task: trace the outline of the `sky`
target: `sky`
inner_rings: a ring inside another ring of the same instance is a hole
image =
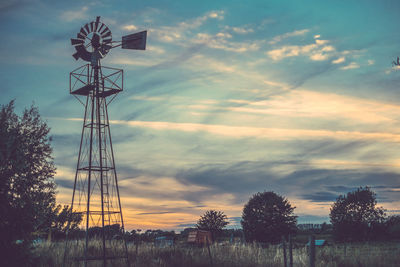
[[[154,229],[177,230],[194,225],[201,214],[209,209],[222,210],[229,218],[231,228],[239,228],[243,206],[256,192],[273,191],[287,198],[294,207],[300,224],[329,222],[329,209],[337,197],[361,186],[370,186],[377,195],[378,205],[387,209],[389,215],[398,212],[400,203],[400,91],[400,70],[391,65],[400,53],[400,37],[398,30],[399,1],[196,1],[6,1],[0,2],[0,29],[3,40],[0,44],[1,105],[15,99],[17,113],[34,103],[51,128],[54,161],[57,168],[55,180],[58,186],[57,203],[70,204],[82,125],[83,107],[69,92],[69,73],[86,62],[71,57],[75,51],[70,42],[82,26],[98,17],[111,29],[114,41],[127,34],[147,30],[147,49],[143,51],[112,49],[102,61],[102,65],[124,69],[124,89],[108,107],[125,224],[127,229]]]

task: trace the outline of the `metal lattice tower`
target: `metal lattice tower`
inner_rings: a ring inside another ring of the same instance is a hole
[[[75,231],[75,236],[69,224],[65,243],[64,266],[87,266],[93,264],[97,266],[101,262],[103,266],[129,266],[128,251],[124,235],[125,231],[112,143],[109,119],[107,108],[116,95],[123,90],[123,70],[101,66],[100,60],[113,48],[120,46],[124,49],[130,49],[145,50],[147,31],[132,34],[122,37],[122,41],[113,42],[111,32],[107,26],[100,22],[100,16],[95,21],[88,23],[81,28],[76,38],[71,39],[71,44],[75,46],[76,52],[73,56],[76,60],[80,58],[91,63],[80,67],[70,73],[70,93],[78,99],[85,107],[79,152],[74,184],[71,206],[72,213],[80,213],[83,217],[81,228],[85,230],[85,236],[79,236],[79,231]]]

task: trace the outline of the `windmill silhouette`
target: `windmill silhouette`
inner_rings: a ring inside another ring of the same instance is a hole
[[[103,266],[121,266],[125,264],[129,266],[128,250],[124,234],[125,230],[119,190],[107,107],[123,89],[123,70],[102,66],[101,61],[111,49],[118,47],[124,49],[145,50],[146,44],[147,30],[122,37],[122,41],[112,41],[112,34],[109,28],[97,17],[95,21],[85,24],[71,41],[76,51],[72,56],[77,60],[81,59],[90,63],[76,69],[70,73],[70,94],[77,98],[84,107],[83,122],[79,152],[76,169],[71,206],[71,211],[81,215],[85,231],[83,248],[80,241],[73,241],[74,236],[69,224],[66,238],[63,265],[69,265],[87,266],[93,264],[97,266],[101,261]]]

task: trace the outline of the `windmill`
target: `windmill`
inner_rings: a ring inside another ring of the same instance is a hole
[[[135,50],[145,50],[146,44],[147,31],[140,32],[124,36],[121,41],[112,41],[112,34],[109,28],[97,17],[95,21],[85,24],[71,41],[76,51],[72,56],[77,60],[81,59],[90,63],[83,65],[70,73],[70,94],[77,98],[84,107],[84,114],[80,145],[74,183],[71,206],[72,213],[82,215],[82,222],[85,231],[84,238],[84,245],[72,240],[82,238],[67,225],[67,237],[65,242],[64,265],[82,265],[87,266],[91,264],[98,266],[100,261],[104,265],[116,266],[129,265],[127,245],[124,236],[124,226],[117,175],[111,137],[110,126],[107,107],[112,101],[123,89],[123,70],[102,66],[101,61],[111,49],[118,47]]]
[[[392,66],[396,66],[399,67],[400,65],[400,58],[398,57],[397,56],[397,61],[392,61]]]

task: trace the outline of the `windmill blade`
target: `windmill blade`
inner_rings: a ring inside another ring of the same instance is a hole
[[[81,39],[77,39],[71,38],[71,44],[74,45],[83,44],[84,42],[85,41]]]
[[[84,27],[87,33],[88,33],[92,32],[89,30],[89,24],[86,24]]]
[[[107,44],[103,44],[101,47],[101,52],[102,50],[103,54],[106,54],[112,47],[112,46]]]
[[[103,36],[102,34],[102,38],[105,38],[111,36],[111,31],[106,32]]]
[[[72,55],[75,59],[76,60],[80,59],[78,58],[80,57],[78,52],[77,52]]]
[[[93,32],[94,30],[95,22],[91,22],[90,25],[90,31]]]
[[[110,39],[104,39],[103,42],[105,44],[111,43],[112,39],[113,38],[108,38]]]
[[[77,35],[77,38],[80,39],[85,39],[85,35],[83,35],[80,31]]]
[[[80,29],[80,33],[85,37],[87,36],[88,32],[87,33],[83,27]]]
[[[105,25],[103,23],[99,23],[101,24],[97,31],[98,32],[100,32],[103,28]]]
[[[97,16],[96,19],[94,31],[97,32],[97,31],[99,24],[100,20],[100,16]]]
[[[75,46],[75,48],[79,57],[86,61],[90,61],[91,59],[91,53],[87,51],[83,44]]]
[[[102,35],[106,32],[109,31],[108,27],[106,26],[104,30],[101,32],[100,31],[100,35]]]
[[[128,49],[141,50],[145,50],[146,47],[147,31],[144,31],[140,32],[128,35],[122,37],[122,49]]]

